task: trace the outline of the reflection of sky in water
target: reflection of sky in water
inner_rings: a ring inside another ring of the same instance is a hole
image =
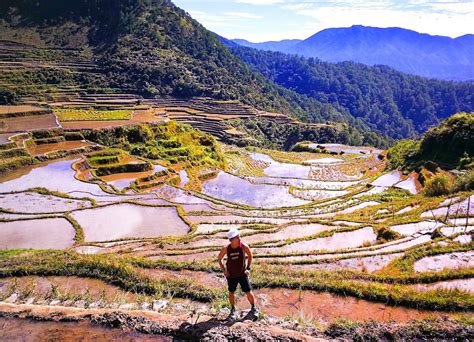
[[[75,171],[70,166],[77,160],[68,160],[51,163],[47,165],[32,169],[29,173],[18,178],[2,183],[1,188],[1,192],[20,191],[36,187],[44,187],[53,191],[59,191],[65,193],[75,191],[83,191],[95,194],[104,194],[100,188],[96,185],[80,181],[74,178]]]
[[[361,151],[365,153],[369,153],[370,152],[373,154],[378,154],[382,152],[383,151],[379,149],[375,149],[368,147],[355,147],[339,144],[319,144],[313,143],[307,145],[311,148],[317,148],[317,146],[321,146],[325,147],[325,149],[331,152],[335,152],[338,153],[342,151],[345,153],[356,154],[362,154]]]
[[[189,180],[189,178],[185,169],[181,170],[180,169],[179,173],[181,181],[179,186],[182,187],[184,187],[187,183]]]
[[[371,185],[378,186],[382,186],[387,187],[392,186],[400,181],[401,177],[401,175],[399,171],[394,171],[394,172],[381,176],[371,183]]]
[[[410,177],[405,180],[396,184],[395,186],[409,191],[409,192],[413,194],[417,194],[416,180],[414,177]]]
[[[269,156],[265,154],[259,153],[254,152],[249,154],[253,159],[263,161],[271,164],[268,167],[264,169],[264,173],[269,176],[278,177],[308,178],[309,178],[310,167],[302,165],[289,163],[282,163],[274,160]]]
[[[293,197],[288,191],[288,188],[284,186],[261,184],[253,184],[248,181],[221,171],[217,177],[211,180],[204,182],[202,188],[203,193],[211,196],[229,201],[252,206],[265,208],[302,205],[310,202]]]
[[[86,241],[100,241],[118,239],[130,237],[147,237],[184,235],[188,232],[189,228],[178,215],[175,207],[147,207],[130,204],[120,204],[104,207],[77,211],[71,214],[80,224],[83,227]],[[109,224],[111,218],[114,218],[114,225]]]
[[[64,249],[73,245],[74,241],[75,231],[66,219],[60,218],[51,218],[47,219],[9,222],[0,223],[0,249],[26,248],[47,249]]]
[[[305,161],[305,163],[313,164],[330,164],[343,162],[345,160],[338,158],[332,158],[328,157],[330,158],[323,158],[308,160]]]

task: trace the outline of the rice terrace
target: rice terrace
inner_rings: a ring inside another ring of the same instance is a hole
[[[2,330],[0,340],[209,340],[409,340],[413,339],[468,340],[474,339],[474,114],[464,107],[438,120],[423,131],[398,138],[394,132],[377,130],[374,124],[346,118],[342,107],[317,102],[274,83],[252,68],[241,66],[225,45],[168,0],[117,1],[132,13],[123,20],[129,33],[118,32],[113,51],[92,14],[87,12],[82,21],[60,21],[80,10],[72,5],[65,15],[42,13],[30,23],[20,21],[31,12],[30,1],[10,2],[11,19],[0,18],[0,326]],[[228,282],[218,262],[218,255],[236,233],[252,253],[249,277],[259,312],[249,319],[254,309],[240,287],[236,292],[236,318],[228,300]],[[219,50],[223,65],[238,71],[221,74],[217,64],[188,52],[163,22],[152,32],[150,49],[127,50],[125,43],[144,30],[139,11],[150,22],[177,20],[183,37]],[[201,73],[216,67],[212,81],[201,81]],[[151,60],[169,67],[159,74]],[[197,62],[184,71],[171,66]],[[166,9],[166,20],[154,13]],[[306,116],[317,110],[321,118]],[[150,75],[166,83],[154,83]],[[183,76],[188,85],[174,78]],[[42,0],[40,10],[49,8]]]

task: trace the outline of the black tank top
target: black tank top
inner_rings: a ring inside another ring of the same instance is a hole
[[[227,247],[227,257],[226,266],[229,273],[229,278],[237,278],[245,274],[245,260],[244,255],[243,244],[241,243],[239,247],[235,248],[236,249],[232,248],[230,244]]]

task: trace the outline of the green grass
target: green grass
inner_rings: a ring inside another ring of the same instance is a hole
[[[128,291],[150,295],[159,296],[166,294],[179,298],[188,298],[203,302],[209,302],[223,295],[223,291],[207,288],[187,279],[175,279],[146,276],[125,259],[108,255],[81,255],[73,252],[53,251],[36,251],[16,250],[11,252],[6,251],[0,252],[0,278],[34,275],[45,276],[73,276],[95,278]]]
[[[57,116],[59,120],[63,122],[68,121],[79,121],[98,120],[102,121],[115,120],[128,120],[131,118],[132,110],[103,110],[81,109],[55,109],[54,112]]]

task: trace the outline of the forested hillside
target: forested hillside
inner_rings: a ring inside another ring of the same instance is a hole
[[[100,68],[101,77],[94,82],[95,88],[116,88],[139,93],[146,96],[167,95],[186,97],[197,96],[207,96],[219,99],[236,99],[263,110],[278,111],[312,122],[345,121],[363,130],[369,130],[361,121],[354,120],[349,114],[340,112],[330,105],[324,104],[286,89],[253,72],[232,54],[213,34],[168,0],[82,0],[71,2],[59,0],[22,0],[18,1],[6,0],[0,3],[0,39],[38,46],[44,49],[44,54],[54,56],[56,49],[79,49],[86,55],[90,55]],[[58,84],[65,78],[71,76],[55,70],[53,75],[44,75],[44,71],[24,71],[18,70],[2,84],[33,83],[45,79]],[[18,89],[1,85],[2,97],[4,102],[13,100]],[[91,82],[87,79],[78,81]]]
[[[423,132],[445,118],[457,112],[474,110],[474,83],[461,83],[433,80],[405,74],[384,66],[369,67],[361,64],[346,62],[334,64],[321,61],[317,59],[284,54],[277,52],[261,51],[249,48],[239,47],[231,49],[233,53],[257,71],[279,84],[287,88],[333,106],[362,120],[369,126],[394,138],[410,137]]]

